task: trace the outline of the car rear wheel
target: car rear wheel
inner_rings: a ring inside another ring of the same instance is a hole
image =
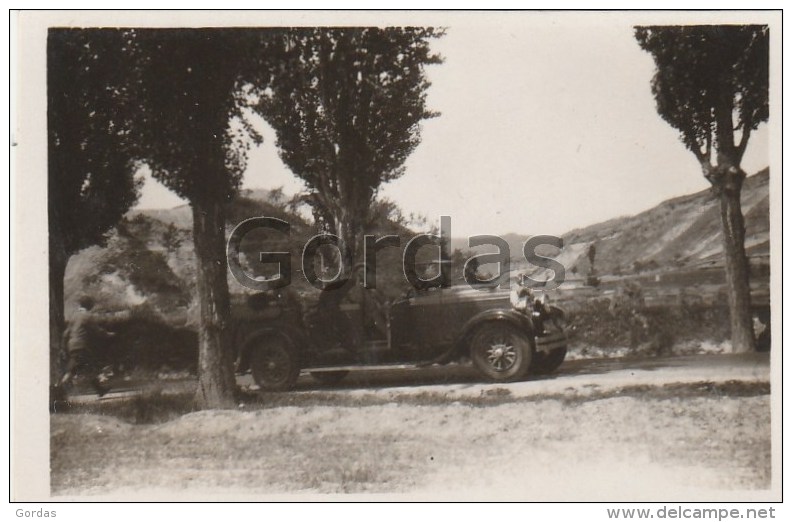
[[[264,391],[284,391],[292,388],[296,382],[300,370],[296,354],[286,340],[280,337],[261,339],[252,350],[250,358],[251,371],[254,379],[259,388]]]
[[[341,370],[343,371],[311,372],[311,376],[318,381],[323,384],[328,385],[333,385],[337,384],[342,380],[348,375],[349,371]]]
[[[471,344],[471,358],[475,366],[487,379],[498,382],[507,382],[519,380],[525,376],[531,363],[533,352],[533,347],[528,337],[510,325],[504,324],[488,324],[479,328],[473,337]]]

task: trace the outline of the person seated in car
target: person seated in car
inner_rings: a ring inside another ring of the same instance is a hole
[[[452,280],[451,274],[452,264],[451,260],[443,260],[439,261],[435,260],[427,263],[422,263],[425,267],[421,276],[420,276],[416,290],[430,290],[440,288],[447,288],[451,286]]]

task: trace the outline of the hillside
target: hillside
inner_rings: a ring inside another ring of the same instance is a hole
[[[596,272],[601,275],[622,275],[665,267],[675,267],[722,266],[722,241],[718,202],[708,189],[696,193],[667,200],[652,208],[636,215],[619,217],[568,232],[562,236],[565,246],[562,252],[548,250],[540,253],[555,256],[573,276],[577,274],[587,275],[590,271],[588,253],[590,246],[594,246]],[[765,169],[746,179],[742,195],[742,202],[746,225],[746,247],[749,257],[764,257],[769,253],[769,170]],[[523,244],[531,235],[511,233],[500,236],[509,244],[511,256],[521,270],[531,269],[521,265]],[[451,248],[468,251],[466,238],[452,238]],[[485,246],[469,249],[476,253],[493,252],[495,247]]]
[[[65,276],[65,306],[67,319],[71,316],[81,295],[89,294],[97,300],[99,309],[104,311],[145,310],[181,326],[193,326],[197,317],[196,304],[192,298],[195,293],[195,255],[192,237],[192,216],[189,206],[183,205],[169,209],[146,209],[130,211],[108,235],[104,245],[87,248],[70,259]],[[253,277],[272,277],[277,267],[256,263],[260,252],[287,252],[291,254],[292,288],[308,300],[316,299],[319,291],[310,285],[302,274],[301,258],[304,246],[317,232],[316,228],[288,205],[288,201],[280,191],[245,191],[226,207],[227,235],[235,225],[250,217],[263,216],[274,217],[288,222],[291,227],[289,235],[267,230],[252,230],[242,242],[240,260],[247,274]],[[401,271],[402,249],[386,248],[377,254],[377,281],[386,295],[394,299],[409,289]],[[395,205],[388,202],[379,202],[373,206],[369,232],[378,236],[399,235],[403,248],[416,233],[406,226]],[[228,279],[230,292],[237,295],[252,292],[235,281],[229,272]],[[427,261],[433,254],[430,249],[422,249],[416,258],[419,263]],[[317,258],[315,269],[322,270]]]
[[[708,189],[697,193],[668,200],[638,215],[618,218],[571,231],[563,236],[565,248],[559,259],[568,269],[587,274],[590,268],[587,252],[590,245],[594,245],[596,251],[595,262],[596,271],[601,274],[617,274],[633,272],[652,267],[691,267],[714,264],[722,267],[722,240],[718,201]],[[742,205],[746,226],[746,249],[749,256],[760,257],[769,253],[769,170],[765,169],[746,179],[742,193]]]

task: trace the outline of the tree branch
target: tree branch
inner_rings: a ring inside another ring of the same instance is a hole
[[[689,147],[702,167],[711,165],[712,134],[708,131],[704,146],[704,150],[702,150],[695,138],[692,140],[693,146]]]
[[[736,149],[736,154],[739,162],[741,162],[745,151],[746,150],[748,141],[751,134],[751,125],[750,116],[742,124],[743,128],[742,135],[739,143]]]

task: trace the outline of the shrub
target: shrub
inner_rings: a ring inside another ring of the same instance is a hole
[[[570,317],[570,325],[574,334],[573,343],[615,350],[626,347],[635,355],[660,355],[670,353],[676,343],[695,341],[708,341],[719,343],[729,338],[730,333],[728,308],[724,305],[708,306],[699,301],[686,299],[677,299],[670,302],[648,305],[639,286],[628,284],[618,290],[612,298],[592,299],[582,304]]]
[[[156,372],[162,369],[187,371],[194,374],[197,367],[198,339],[197,332],[188,328],[175,326],[167,323],[157,314],[146,306],[135,308],[128,313],[105,321],[105,328],[115,333],[108,341],[105,351],[110,364],[127,371],[134,370],[145,372]]]

